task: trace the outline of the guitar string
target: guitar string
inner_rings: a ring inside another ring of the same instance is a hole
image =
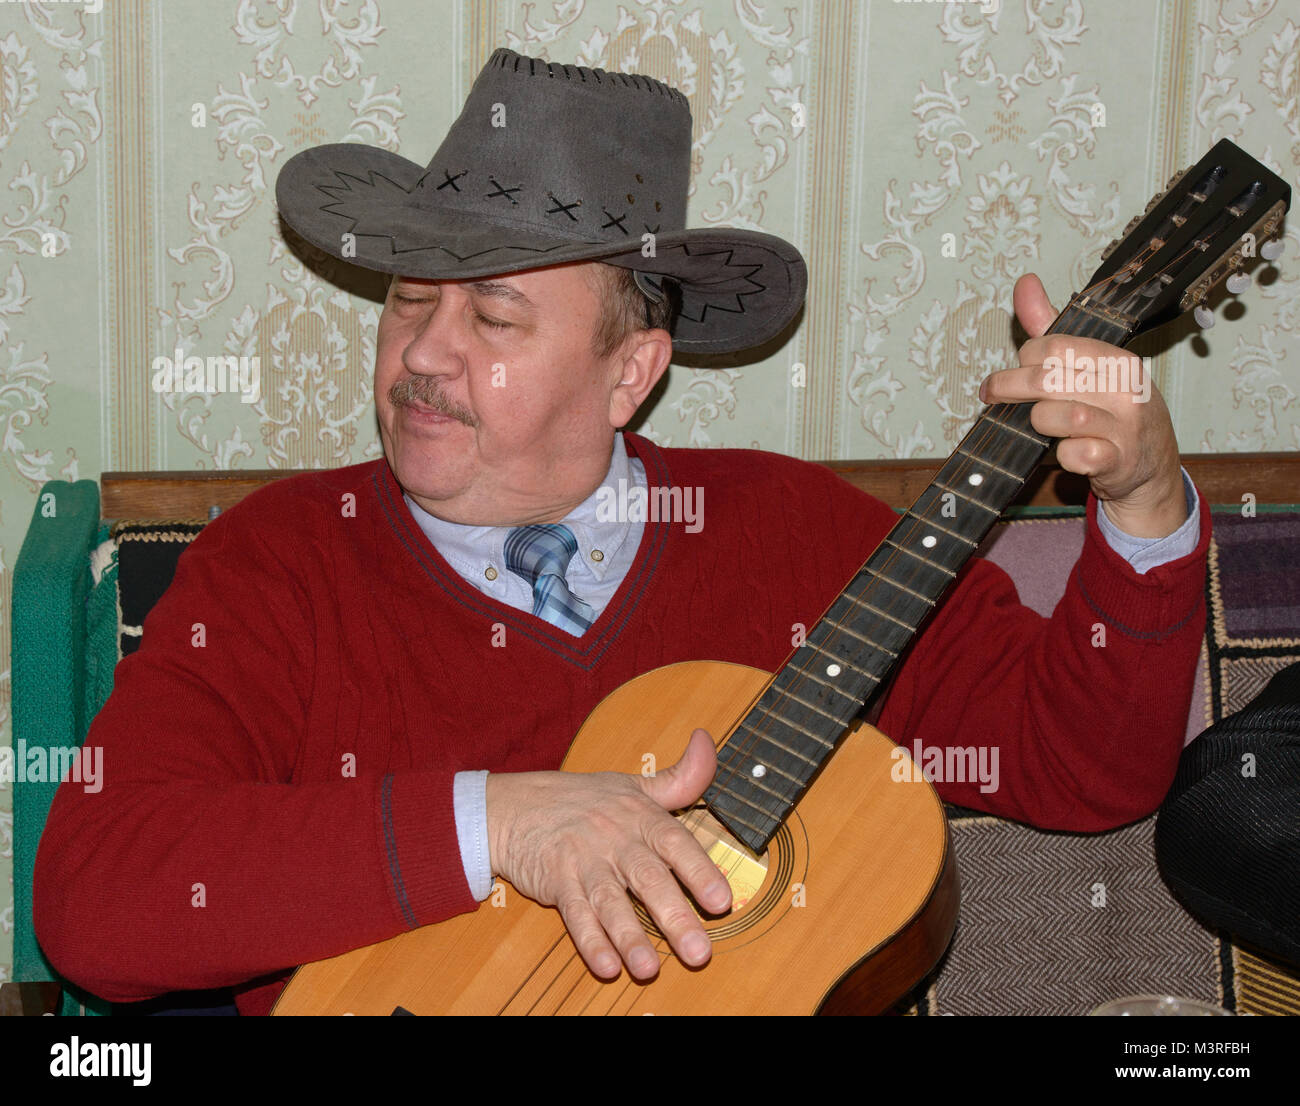
[[[1107,328],[1118,325],[1096,317],[1074,305],[1075,296],[1045,333],[1068,333],[1072,336],[1087,338],[1094,338],[1102,336]],[[974,441],[974,445],[977,450],[985,447],[998,431],[999,424],[994,415],[1005,413],[1008,409],[1016,407],[1032,406],[1032,403],[1004,403],[987,406],[981,413],[977,426],[987,417],[989,422],[983,427],[983,435]],[[776,706],[789,691],[803,689],[808,674],[802,665],[792,662],[783,667],[782,672],[793,669],[796,674],[796,680],[793,685],[786,688],[778,688],[778,699],[759,716],[760,720],[768,720],[775,711]],[[711,813],[706,805],[700,805],[693,808],[680,819],[685,829],[692,833],[703,825],[704,820]],[[530,1014],[561,979],[564,973],[579,955],[575,947],[552,980],[547,984],[529,1009]],[[1127,265],[1109,277],[1089,287],[1085,292],[1101,287],[1108,283],[1114,284],[1118,283],[1117,277],[1139,268],[1146,258],[1139,256],[1130,261]],[[926,520],[905,514],[903,521],[910,524],[906,532],[899,529],[898,524],[890,530],[891,534],[898,530],[901,537],[910,539],[916,535],[917,530],[928,525]],[[888,567],[901,557],[903,550],[892,550],[886,554],[878,570],[867,573],[872,578],[865,588],[870,589],[878,575],[883,574]],[[959,478],[964,475],[970,475],[979,461],[975,458],[969,458],[962,454],[953,454],[963,458],[958,462],[952,475]],[[761,733],[755,732],[752,738],[740,745],[741,759],[747,757],[752,750],[764,738]],[[815,646],[814,651],[819,653],[826,652],[836,640],[843,640],[837,626],[829,632],[824,645]],[[724,740],[719,749],[719,754],[724,748],[735,747],[734,736],[738,728],[753,712],[753,707],[730,730],[731,737]],[[739,854],[729,868],[718,866],[729,882],[746,858]],[[577,977],[566,993],[556,1004],[557,1010],[570,997],[578,985],[585,979],[587,974],[584,969]],[[719,773],[729,771],[728,782],[735,782],[742,777],[741,770],[730,764],[726,765],[719,764]],[[667,941],[661,930],[659,936],[652,938],[651,947],[658,954],[663,953],[672,954],[665,948]],[[782,793],[781,798],[784,806],[789,807],[793,805],[791,800],[796,798],[803,785],[798,784],[794,793]],[[562,934],[552,949],[527,978],[529,981],[542,966],[563,939]],[[1075,320],[1068,318],[1072,313],[1084,321],[1067,331],[1066,327]],[[602,990],[596,989],[584,1005],[583,1012],[587,1009]],[[618,997],[626,993],[626,989],[632,985],[632,979],[628,975]],[[759,807],[754,807],[745,800],[740,800],[766,816],[771,817],[771,812]],[[867,571],[868,558],[853,579]],[[959,448],[970,439],[969,431],[959,444]],[[1147,258],[1155,251],[1149,247],[1145,251]],[[510,1001],[522,990],[526,983],[520,986]],[[1001,456],[999,460],[1009,462],[1009,456]],[[981,466],[987,468],[987,463]]]

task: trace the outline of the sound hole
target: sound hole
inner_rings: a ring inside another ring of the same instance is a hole
[[[726,915],[714,916],[703,913],[691,899],[692,905],[703,921],[711,940],[717,942],[733,936],[758,923],[776,907],[786,903],[786,892],[792,873],[792,839],[784,824],[773,839],[768,851],[758,856],[735,838],[702,806],[677,814],[726,877],[732,892],[732,908]],[[647,933],[654,939],[663,939],[663,935],[641,903],[634,899],[634,907]]]

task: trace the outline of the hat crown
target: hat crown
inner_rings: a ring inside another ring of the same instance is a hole
[[[528,225],[574,241],[634,243],[645,233],[659,234],[685,229],[690,167],[691,121],[688,101],[680,91],[650,77],[542,61],[503,48],[496,51],[479,74],[461,112],[418,183],[413,199],[422,206],[453,210],[495,222]]]

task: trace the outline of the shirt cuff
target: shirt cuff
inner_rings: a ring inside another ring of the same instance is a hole
[[[453,781],[453,808],[461,860],[470,892],[476,901],[484,901],[491,892],[493,883],[489,854],[486,803],[486,785],[487,771],[463,771],[455,774]]]
[[[1111,521],[1100,503],[1096,512],[1097,525],[1107,544],[1129,563],[1136,573],[1143,574],[1160,565],[1188,555],[1196,550],[1200,534],[1199,508],[1200,500],[1190,476],[1185,469],[1180,468],[1183,480],[1188,517],[1180,527],[1169,535],[1159,538],[1144,538],[1127,534]]]

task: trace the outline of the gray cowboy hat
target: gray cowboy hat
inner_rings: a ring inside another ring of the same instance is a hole
[[[656,301],[665,297],[664,277],[677,282],[681,304],[672,332],[675,348],[695,353],[725,353],[755,347],[781,333],[803,304],[807,268],[797,248],[775,236],[738,228],[685,229],[691,143],[689,103],[680,91],[648,77],[543,61],[499,48],[478,75],[460,115],[426,168],[382,148],[353,143],[327,144],[302,151],[283,165],[275,188],[280,215],[292,230],[327,254],[371,270],[425,278],[463,280],[592,259],[634,270],[641,291]]]

